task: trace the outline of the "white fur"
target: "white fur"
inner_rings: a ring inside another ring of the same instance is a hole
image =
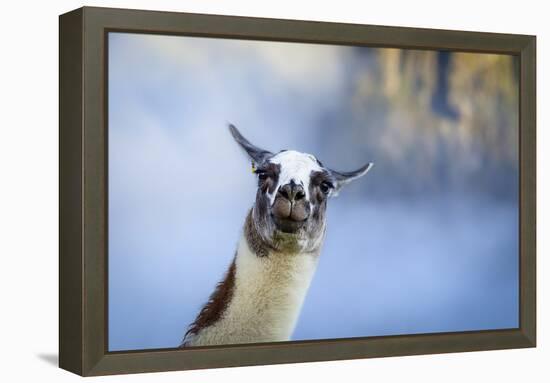
[[[212,325],[203,329],[191,338],[189,343],[193,346],[282,341],[289,340],[296,324],[304,299],[317,265],[318,253],[303,253],[291,254],[275,253],[265,257],[259,257],[251,251],[243,234],[240,240],[236,257],[236,267],[235,284],[231,301],[219,320]]]
[[[272,194],[268,194],[271,204],[273,204],[276,194],[280,186],[288,184],[292,179],[297,184],[302,184],[306,196],[306,200],[310,201],[309,190],[310,176],[312,171],[322,171],[322,169],[313,155],[292,150],[281,152],[272,157],[269,161],[280,165],[280,172],[277,186]]]

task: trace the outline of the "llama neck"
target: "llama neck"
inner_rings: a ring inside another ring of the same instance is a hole
[[[271,251],[267,254],[258,255],[250,244],[245,231],[239,242],[237,253],[223,283],[219,285],[218,289],[229,281],[231,293],[217,294],[226,298],[225,307],[215,322],[197,331],[187,344],[192,345],[206,345],[265,342],[289,340],[296,324],[304,299],[317,265],[318,253],[298,253],[290,254]],[[216,299],[216,291],[209,303]]]

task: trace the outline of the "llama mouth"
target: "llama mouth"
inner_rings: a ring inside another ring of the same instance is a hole
[[[294,234],[304,227],[307,220],[297,221],[290,218],[284,218],[273,216],[274,221],[277,229],[278,230],[284,233],[290,234]]]

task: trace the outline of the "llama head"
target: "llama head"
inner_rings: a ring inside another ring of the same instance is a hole
[[[339,172],[327,168],[313,155],[292,150],[285,150],[275,153],[260,148],[250,143],[233,125],[229,125],[230,132],[238,144],[246,151],[252,162],[252,169],[258,180],[256,199],[250,218],[255,231],[266,246],[274,250],[292,252],[307,252],[316,251],[322,243],[326,226],[326,208],[328,199],[337,195],[341,188],[352,181],[361,177],[369,171],[373,164],[369,163],[354,171],[348,172]]]

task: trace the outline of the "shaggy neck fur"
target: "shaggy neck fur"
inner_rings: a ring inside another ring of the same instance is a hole
[[[282,341],[289,340],[296,324],[303,302],[316,268],[320,247],[310,252],[279,251],[265,245],[256,230],[251,211],[248,215],[238,246],[237,253],[222,282],[220,282],[212,296],[188,331],[182,346],[197,346]]]

